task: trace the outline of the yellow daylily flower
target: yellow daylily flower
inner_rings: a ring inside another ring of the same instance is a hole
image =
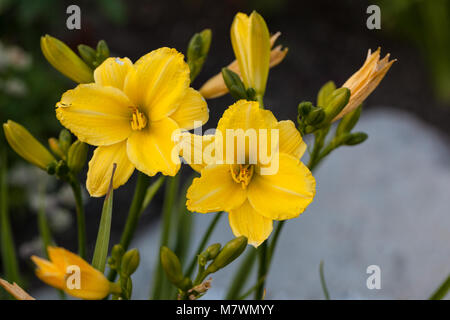
[[[49,164],[55,161],[55,157],[38,141],[34,137],[28,130],[19,124],[13,121],[9,120],[3,124],[3,127],[6,139],[14,151],[27,161],[44,170],[46,170]]]
[[[199,92],[189,87],[189,68],[184,59],[183,55],[174,49],[160,48],[143,56],[134,64],[127,58],[107,58],[94,72],[95,83],[80,85],[64,94],[56,109],[57,117],[63,125],[75,134],[80,141],[97,146],[90,161],[87,179],[87,188],[91,196],[98,197],[106,194],[111,176],[113,164],[117,164],[112,187],[116,188],[127,182],[135,168],[151,177],[161,171],[165,175],[175,176],[181,166],[176,152],[172,134],[180,129],[187,130],[193,129],[195,124],[204,124],[208,119],[209,115],[206,102]]]
[[[203,84],[199,91],[207,99],[211,99],[220,97],[224,95],[229,92],[229,91],[223,79],[222,73],[218,73]],[[274,48],[273,47],[277,39],[282,33],[278,32],[271,36],[270,40],[271,48],[273,48],[270,53],[270,58],[269,67],[271,68],[277,65],[283,61],[288,52],[288,48],[283,48],[279,45]],[[240,76],[241,74],[237,60],[235,60],[226,67]]]
[[[306,145],[292,121],[278,121],[270,111],[259,108],[259,102],[240,100],[226,110],[220,120],[214,136],[203,136],[189,135],[190,143],[194,144],[188,153],[182,155],[189,163],[195,147],[206,150],[215,140],[212,161],[200,162],[198,158],[193,168],[202,175],[194,180],[187,193],[187,206],[189,210],[204,213],[223,211],[228,212],[230,226],[235,236],[244,236],[248,238],[249,243],[256,247],[268,238],[272,230],[273,220],[284,220],[294,218],[301,214],[312,201],[315,194],[315,180],[308,168],[299,159],[306,149]],[[264,146],[264,141],[259,139],[262,132],[271,132],[267,140],[275,139],[272,129],[278,132],[278,152],[271,152],[269,162],[263,162],[260,154],[253,164],[249,161],[249,142],[241,145],[228,142],[224,137],[229,129],[248,131],[253,128],[257,136],[254,141],[258,141],[256,147],[258,155]],[[229,164],[225,162],[216,155],[222,146],[224,150],[234,149],[236,155],[245,155],[245,162],[241,164]],[[274,161],[278,161],[278,170],[269,174],[263,174],[263,169],[270,167]],[[198,140],[206,142],[199,147]],[[222,144],[216,142],[221,138]]]
[[[251,88],[255,89],[257,95],[262,96],[264,95],[269,70],[270,56],[270,35],[266,24],[263,18],[255,11],[249,16],[243,13],[237,13],[231,27],[231,39],[232,45],[240,70],[243,82],[246,88]]]
[[[342,87],[350,89],[351,94],[349,102],[344,108],[333,120],[334,121],[338,120],[348,113],[354,110],[374,91],[386,74],[392,65],[397,59],[389,60],[391,54],[387,54],[384,58],[380,60],[380,54],[381,48],[378,48],[373,54],[369,48],[367,57],[362,67],[345,82]]]
[[[74,52],[63,42],[55,38],[48,35],[41,37],[40,43],[42,52],[49,63],[56,69],[69,78],[78,83],[89,83],[93,81],[93,70]]]
[[[56,288],[64,291],[68,294],[78,298],[90,300],[99,300],[105,297],[113,290],[112,285],[102,273],[93,267],[87,262],[77,255],[63,248],[57,247],[47,247],[50,261],[34,256],[30,259],[37,265],[36,273],[37,277],[47,284]]]

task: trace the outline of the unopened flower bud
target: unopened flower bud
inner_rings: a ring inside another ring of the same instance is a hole
[[[310,125],[317,125],[321,123],[325,118],[326,115],[325,114],[324,110],[320,107],[315,107],[306,117],[305,122]]]
[[[178,287],[182,284],[183,276],[181,264],[177,256],[166,246],[161,246],[160,252],[161,264],[170,282],[171,282]]]
[[[341,121],[340,121],[336,130],[336,134],[337,136],[341,135],[345,133],[349,133],[354,127],[358,121],[361,113],[362,111],[362,105],[359,106],[359,107],[344,116]]]
[[[68,154],[67,153],[72,143],[72,137],[70,133],[67,129],[63,129],[60,131],[59,138],[59,144],[60,148],[64,154]]]
[[[210,46],[212,34],[210,29],[206,29],[201,32],[194,35],[191,39],[188,46],[187,53],[187,61],[190,68],[191,78],[191,82],[198,75],[202,68],[208,54]]]
[[[77,139],[70,147],[67,154],[67,162],[68,166],[71,171],[72,172],[76,174],[77,173],[82,169],[85,163],[87,158],[88,148],[87,144],[84,143],[78,140]]]
[[[198,257],[198,264],[204,267],[208,261],[212,260],[217,256],[220,251],[221,245],[220,243],[216,243],[216,244],[211,245],[202,252]]]
[[[82,44],[81,44],[77,46],[77,48],[79,53],[84,62],[90,66],[91,68],[95,68],[96,67],[95,63],[97,58],[96,56],[97,54],[96,50],[92,48],[89,46]]]
[[[247,245],[248,241],[246,237],[242,236],[230,241],[226,244],[214,260],[208,267],[206,271],[207,274],[213,273],[218,270],[223,268],[229,264],[241,255],[244,251]]]
[[[237,100],[243,99],[247,99],[247,94],[246,89],[239,75],[227,68],[223,68],[222,71],[222,75],[225,83],[229,91],[233,98]]]
[[[333,81],[330,81],[328,82],[322,86],[318,93],[317,100],[317,105],[323,107],[324,107],[327,105],[327,101],[330,96],[336,89],[336,87]]]
[[[135,272],[139,265],[140,261],[140,255],[138,250],[137,249],[133,249],[128,251],[123,255],[121,265],[121,273],[126,276],[130,276]]]
[[[96,66],[98,66],[105,60],[110,56],[110,51],[108,46],[105,40],[100,40],[97,44],[97,50],[96,55],[97,57],[96,62]]]
[[[65,159],[66,157],[64,153],[60,148],[58,139],[52,137],[48,139],[48,143],[51,151],[57,156],[61,159]]]
[[[9,120],[3,124],[3,127],[6,139],[13,150],[23,158],[29,162],[44,170],[47,170],[47,167],[56,160],[54,156],[39,142],[29,133],[29,131],[19,124],[13,121]]]
[[[63,42],[55,38],[48,35],[41,37],[41,49],[48,62],[56,69],[69,78],[78,83],[89,83],[94,81],[93,76],[93,70],[79,57]]]
[[[325,119],[325,123],[331,122],[336,115],[338,115],[348,102],[350,98],[350,90],[346,88],[340,88],[335,90],[327,99],[324,109],[326,115]]]
[[[313,108],[313,106],[311,102],[307,101],[302,101],[304,102],[299,103],[298,108],[298,114],[302,117],[307,116]]]
[[[350,146],[361,144],[363,142],[368,138],[368,135],[366,133],[362,132],[355,132],[357,133],[348,134],[348,137],[345,138],[344,144]]]
[[[55,172],[57,176],[62,177],[66,176],[69,173],[69,169],[65,161],[61,160],[56,164]]]

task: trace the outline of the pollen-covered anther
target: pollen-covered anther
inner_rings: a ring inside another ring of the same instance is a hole
[[[131,124],[132,130],[138,131],[146,127],[147,123],[147,119],[145,115],[141,112],[140,112],[138,108],[134,107],[130,107],[133,111],[131,120]]]
[[[237,165],[231,165],[231,173],[233,180],[237,183],[241,184],[242,188],[245,189],[248,185],[250,182],[254,172],[254,166],[252,165],[244,165],[241,164]]]

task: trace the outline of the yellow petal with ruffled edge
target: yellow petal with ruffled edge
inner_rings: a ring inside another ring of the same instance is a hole
[[[94,74],[95,83],[104,86],[111,86],[123,90],[124,82],[129,70],[133,67],[132,62],[127,58],[115,58],[111,57],[106,59],[100,66],[95,69]]]
[[[301,214],[305,209],[313,200],[315,193],[315,180],[308,168],[296,158],[287,154],[281,153],[279,156],[279,164],[278,169],[275,174],[262,175],[259,173],[253,176],[252,180],[248,187],[248,199],[252,206],[261,214],[270,219],[277,220],[282,220],[294,218]]]
[[[209,118],[209,111],[205,100],[201,94],[197,91],[189,87],[185,95],[182,100],[182,101],[177,109],[170,117],[177,122],[180,128],[190,130],[200,126],[207,122]]]
[[[279,152],[284,153],[290,154],[298,159],[300,159],[304,153],[307,147],[295,125],[292,121],[289,120],[279,121],[276,128],[279,130]]]
[[[256,247],[257,247],[268,238],[272,231],[273,227],[273,221],[261,215],[252,207],[248,201],[245,201],[242,206],[229,212],[229,223],[235,237],[243,236],[247,237],[248,243]]]
[[[92,197],[99,197],[103,196],[107,193],[111,178],[113,166],[114,162],[117,165],[113,180],[113,188],[115,189],[126,183],[136,167],[129,161],[126,149],[128,144],[124,141],[113,145],[97,147],[89,163],[89,168],[87,176],[86,186],[89,193]]]
[[[145,128],[139,131],[134,131],[127,141],[127,153],[130,160],[138,170],[150,176],[152,176],[161,171],[164,175],[175,176],[180,167],[179,151],[173,139],[173,135],[179,132],[179,128],[175,121],[167,117],[156,122],[152,122]]]
[[[36,264],[37,268],[36,273],[37,277],[49,285],[58,289],[62,290],[65,284],[64,279],[65,274],[58,268],[52,263],[44,259],[40,258],[36,256],[32,256],[31,259]]]
[[[184,56],[174,49],[164,48],[160,48],[145,55],[138,60],[128,74],[125,81],[124,91],[127,95],[141,111],[145,112],[150,121],[157,121],[172,114],[178,107],[186,93],[190,82],[188,65],[184,60]]]
[[[271,45],[269,32],[266,24],[264,20],[255,10],[249,17],[241,12],[236,15],[231,28],[231,39],[234,52],[237,59],[243,80],[247,88],[254,88],[257,94],[263,94],[265,90],[268,75],[270,59],[270,49]]]
[[[246,190],[242,188],[240,184],[236,183],[232,178],[229,165],[210,165],[201,170],[201,178],[195,178],[192,183],[187,192],[187,200],[186,205],[189,210],[204,213],[223,211],[228,211],[239,207],[246,199]]]
[[[95,146],[115,144],[126,139],[131,134],[131,127],[130,122],[133,111],[129,108],[132,104],[125,94],[117,88],[109,87],[104,87],[97,84],[82,84],[73,89],[64,93],[61,99],[57,104],[56,114],[59,121],[82,141]]]

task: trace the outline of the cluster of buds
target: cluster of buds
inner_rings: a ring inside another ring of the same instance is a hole
[[[88,146],[84,143],[78,140],[72,143],[72,138],[70,132],[64,129],[60,132],[59,139],[54,138],[50,138],[48,142],[51,152],[44,146],[24,127],[14,121],[8,120],[3,126],[7,141],[15,152],[27,161],[51,174],[63,179],[66,179],[69,174],[77,174],[83,167],[87,158]]]
[[[198,255],[197,259],[198,265],[198,273],[194,281],[183,274],[181,264],[179,259],[174,252],[165,246],[161,247],[160,253],[161,263],[164,271],[169,281],[179,289],[179,299],[188,299],[192,300],[197,299],[206,293],[210,286],[211,279],[204,281],[206,277],[225,267],[239,257],[244,251],[248,242],[246,237],[242,236],[230,241],[222,248],[220,243],[211,245]]]
[[[113,299],[121,299],[128,300],[131,298],[132,288],[133,286],[131,276],[137,269],[139,265],[140,261],[140,255],[138,249],[131,249],[125,252],[125,251],[121,245],[118,244],[113,247],[111,252],[111,256],[108,260],[108,264],[111,269],[115,271],[119,274],[119,281],[114,284],[118,287],[116,294],[113,294]]]
[[[93,72],[103,61],[109,57],[110,52],[105,40],[100,40],[97,44],[96,49],[83,44],[78,45],[79,56],[63,42],[49,35],[41,36],[41,49],[48,62],[57,70],[67,77],[78,83],[90,83],[94,81]]]

